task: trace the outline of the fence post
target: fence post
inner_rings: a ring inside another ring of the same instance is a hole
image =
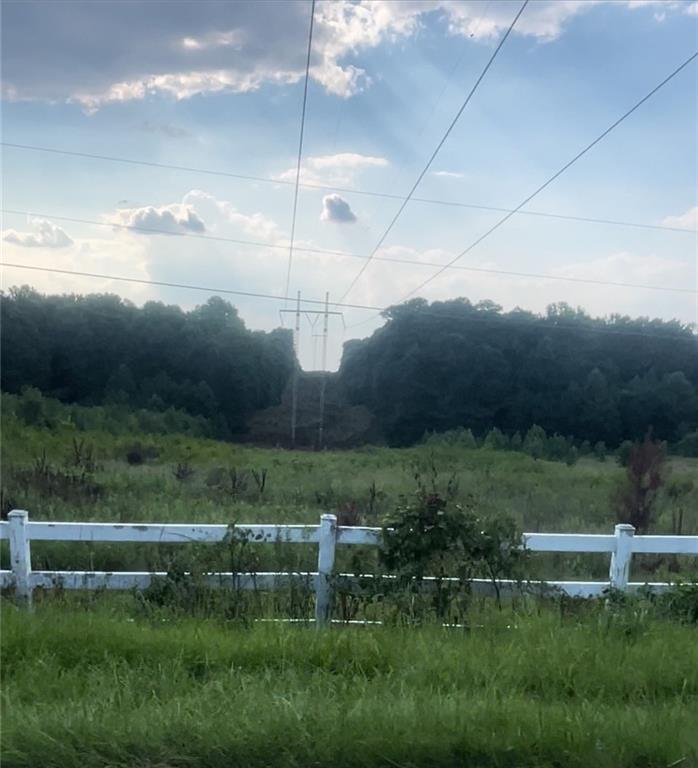
[[[615,526],[615,533],[616,545],[611,557],[610,571],[609,575],[610,587],[622,591],[626,590],[629,578],[630,565],[632,554],[632,538],[635,532],[635,528],[629,524],[619,524]]]
[[[337,517],[332,514],[322,514],[320,522],[319,533],[318,572],[316,583],[316,595],[315,618],[317,628],[325,625],[330,621],[332,604],[332,593],[331,578],[334,567],[337,529]]]
[[[27,607],[31,607],[32,591],[30,580],[31,574],[31,560],[29,539],[27,533],[28,512],[23,510],[11,510],[8,515],[11,566],[14,578],[15,595],[18,601]]]

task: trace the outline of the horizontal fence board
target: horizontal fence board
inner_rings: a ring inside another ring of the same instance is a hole
[[[382,543],[383,529],[376,527],[349,527],[337,526],[337,544],[348,545],[366,545],[377,546]]]
[[[651,535],[632,536],[632,550],[633,554],[643,553],[656,554],[675,554],[698,555],[698,536],[673,536]]]
[[[547,533],[522,533],[523,546],[530,551],[563,552],[604,552],[609,553],[615,551],[616,541],[615,536],[602,534],[569,534]]]
[[[238,526],[216,525],[154,524],[71,523],[31,522],[26,525],[29,540],[38,541],[126,542],[151,543],[182,543],[205,542],[212,543],[224,541],[228,538],[242,539],[256,543],[268,543],[278,541],[289,543],[318,543],[317,526],[293,525],[242,525]]]
[[[80,590],[138,590],[147,589],[155,580],[167,578],[167,572],[121,572],[33,571],[30,578],[32,588]],[[282,572],[238,573],[222,572],[205,575],[202,580],[208,587],[230,589],[267,591],[292,587],[314,591],[318,573],[310,572],[289,573]],[[536,581],[522,582],[511,580],[501,580],[496,583],[503,597],[523,594],[550,596],[563,593],[570,597],[587,598],[603,596],[609,589],[609,582],[581,581]],[[386,582],[386,586],[395,581],[395,577],[386,575],[367,575],[339,574],[333,579],[338,589],[359,594],[376,588],[376,581]],[[632,582],[627,585],[629,592],[635,593],[647,590],[657,594],[675,586],[667,582]],[[473,594],[480,596],[494,596],[497,592],[492,581],[484,579],[472,579],[470,583]],[[1,570],[0,575],[0,588],[11,588],[14,583],[13,571]],[[428,576],[422,582],[421,589],[426,592],[432,591],[436,586],[438,579]],[[458,579],[442,579],[441,583],[457,585]]]
[[[146,589],[158,580],[167,579],[167,572],[120,572],[36,571],[31,574],[30,580],[33,588],[59,588],[73,590],[91,590],[100,589],[115,590]],[[290,573],[276,572],[242,573],[221,572],[197,576],[197,580],[212,588],[218,588],[265,591],[286,588],[290,586],[306,586],[310,592],[315,588],[316,573]]]

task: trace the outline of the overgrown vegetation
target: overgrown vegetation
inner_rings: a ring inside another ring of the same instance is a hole
[[[604,605],[563,598],[484,602],[468,589],[468,577],[606,578],[607,556],[533,554],[524,562],[514,545],[521,530],[610,532],[617,515],[612,496],[631,468],[583,454],[573,466],[521,451],[502,450],[493,438],[482,447],[447,438],[405,450],[372,448],[343,452],[299,453],[243,447],[185,434],[124,433],[106,428],[79,430],[71,420],[27,422],[12,407],[3,412],[2,509],[24,507],[35,520],[101,520],[115,522],[317,522],[321,512],[335,511],[343,524],[387,525],[396,529],[380,557],[375,548],[338,548],[337,571],[367,575],[360,595],[337,586],[333,618],[384,622],[319,632],[306,626],[313,612],[312,593],[301,584],[272,591],[211,588],[206,575],[215,572],[314,571],[317,548],[305,545],[260,545],[231,536],[219,545],[112,545],[34,542],[31,557],[36,569],[159,570],[167,573],[139,594],[35,592],[35,613],[21,613],[6,599],[2,606],[2,762],[6,768],[164,768],[244,766],[369,768],[378,765],[499,768],[662,768],[698,760],[695,720],[698,716],[698,591],[684,584],[661,596],[611,594]],[[651,531],[698,533],[698,466],[694,459],[667,458],[652,503]],[[634,566],[637,579],[697,581],[695,558],[638,559]],[[436,575],[435,590],[422,594],[412,587]],[[389,570],[395,575],[392,588],[371,576]]]
[[[627,457],[623,457],[622,462],[626,467],[626,476],[617,491],[616,500],[619,521],[632,524],[639,533],[646,533],[650,528],[658,493],[665,479],[665,447],[653,441],[649,432],[641,443],[632,444],[627,451]],[[678,497],[679,486],[674,486],[674,497]]]

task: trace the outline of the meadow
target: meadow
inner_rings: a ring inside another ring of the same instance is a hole
[[[459,618],[461,626],[444,628],[425,610],[415,622],[381,604],[382,626],[334,626],[326,631],[270,619],[307,618],[313,603],[305,595],[208,595],[196,589],[161,589],[144,594],[36,594],[34,612],[19,611],[8,594],[2,601],[2,764],[7,768],[173,768],[233,766],[362,766],[473,766],[477,768],[662,768],[698,765],[698,641],[693,591],[674,602],[644,598],[597,603],[557,598],[545,601],[526,599],[498,606],[491,600],[472,600]],[[336,512],[344,523],[378,525],[421,483],[432,484],[450,504],[472,505],[485,517],[509,516],[525,531],[611,532],[616,517],[611,498],[624,471],[610,455],[604,462],[585,457],[572,466],[513,452],[428,444],[400,450],[373,447],[341,452],[294,452],[237,445],[179,434],[120,434],[99,429],[77,430],[71,425],[30,426],[8,416],[3,423],[3,512],[12,507],[28,509],[33,520],[92,520],[118,522],[317,522],[322,512]],[[231,552],[214,546],[97,545],[36,543],[31,547],[34,568],[163,569],[176,573],[190,566],[231,568]],[[657,500],[654,533],[698,533],[698,460],[675,457],[668,461],[667,481]],[[313,569],[317,553],[312,545],[265,546],[238,553],[232,567],[244,569]],[[527,565],[531,576],[605,579],[609,559],[600,555],[540,555]],[[635,557],[633,579],[698,579],[696,562]],[[375,553],[358,550],[339,564],[342,569],[379,567]],[[346,606],[339,601],[334,616],[344,618]]]
[[[31,519],[64,521],[246,523],[317,523],[322,513],[333,512],[346,524],[380,525],[402,500],[413,496],[419,482],[434,487],[453,505],[470,505],[484,518],[511,517],[522,531],[611,533],[617,518],[612,496],[625,471],[610,454],[604,462],[587,456],[572,465],[533,458],[525,453],[437,443],[402,449],[368,447],[347,451],[304,452],[246,446],[179,434],[115,434],[100,429],[76,430],[74,425],[58,422],[49,427],[30,426],[8,414],[3,417],[3,513],[13,507],[29,510]],[[172,558],[189,554],[164,546],[84,545],[36,543],[31,554],[36,567],[118,570],[166,569]],[[670,457],[664,486],[658,494],[652,532],[698,534],[698,459]],[[531,561],[531,575],[561,578],[605,578],[609,561],[604,555],[539,555]],[[261,570],[273,567],[273,559],[286,558],[282,568],[312,568],[314,554],[311,547],[290,547],[284,553],[256,550],[247,566]],[[634,562],[640,577],[656,579],[679,567],[682,573],[696,574],[695,562],[639,555]],[[365,567],[371,567],[371,553],[363,553]]]

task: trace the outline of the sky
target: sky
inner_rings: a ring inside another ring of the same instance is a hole
[[[101,0],[96,2],[5,0],[2,4],[2,208],[2,262],[285,297],[311,9],[311,1]],[[365,264],[521,7],[521,0],[317,0],[315,8],[289,296],[315,299],[382,308],[401,301],[503,217],[502,209],[513,209],[698,49],[698,3],[694,0],[530,0],[409,202],[369,263]],[[698,323],[698,229],[697,68],[696,59],[511,219],[417,293],[430,301],[459,297],[539,311],[561,300],[599,317],[617,313]],[[2,288],[27,284],[47,293],[114,292],[140,305],[154,299],[191,308],[207,300],[209,292],[3,267]],[[385,321],[374,311],[339,306],[330,320],[327,367],[337,369],[344,341],[369,335]],[[292,326],[292,301],[229,296],[250,329]],[[316,315],[302,317],[299,353],[306,370],[322,365]],[[166,168],[37,151],[8,143],[149,162]],[[555,279],[560,277],[633,284],[629,287]],[[651,227],[580,221],[564,217],[596,218]],[[534,273],[545,277],[512,276],[500,272]]]

